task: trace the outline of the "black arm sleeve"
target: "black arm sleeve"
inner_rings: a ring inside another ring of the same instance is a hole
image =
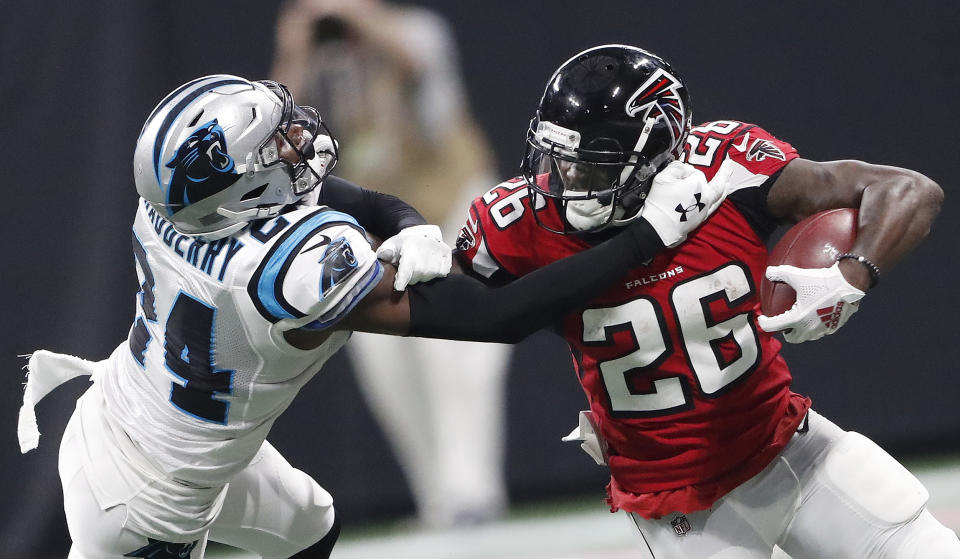
[[[320,191],[319,203],[351,215],[369,232],[383,240],[390,237],[407,227],[424,224],[426,221],[416,209],[394,196],[367,189],[338,177],[330,175],[325,179]]]
[[[590,249],[552,263],[499,288],[491,288],[474,278],[458,273],[424,284],[408,288],[410,304],[410,336],[493,342],[516,343],[532,333],[550,324],[605,290],[635,267],[648,263],[665,246],[646,220],[640,219],[618,235]]]

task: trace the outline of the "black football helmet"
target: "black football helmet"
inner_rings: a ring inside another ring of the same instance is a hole
[[[655,174],[671,161],[679,157],[691,125],[690,97],[683,81],[665,60],[640,48],[624,45],[603,45],[583,51],[565,62],[550,78],[529,129],[522,170],[535,208],[540,195],[558,204],[563,221],[562,230],[546,224],[535,211],[540,225],[554,232],[563,234],[599,231],[611,225],[622,225],[636,219]]]

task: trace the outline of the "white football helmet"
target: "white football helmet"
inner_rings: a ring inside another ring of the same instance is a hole
[[[134,156],[134,170],[137,192],[181,233],[201,236],[209,241],[224,237],[241,229],[251,220],[277,215],[283,207],[296,202],[318,187],[335,165],[338,157],[336,143],[314,108],[296,105],[286,86],[270,81],[252,81],[232,75],[210,75],[188,82],[170,93],[153,111],[145,123],[138,139]],[[281,156],[281,141],[294,150],[299,159],[294,164]],[[300,138],[291,139],[291,130]]]

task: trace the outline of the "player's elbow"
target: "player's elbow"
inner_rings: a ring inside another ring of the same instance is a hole
[[[943,202],[944,194],[943,189],[933,180],[918,172],[902,168],[867,164],[859,161],[836,162],[852,172],[859,170],[859,181],[865,184],[864,196],[885,200],[913,214],[930,216],[931,219],[938,213]]]
[[[933,211],[934,214],[938,213],[942,206],[944,199],[944,192],[942,188],[939,184],[925,176],[920,175],[916,185],[914,188],[923,205]]]
[[[905,174],[904,179],[892,187],[890,194],[897,197],[910,207],[915,214],[929,216],[931,220],[938,214],[942,206],[944,198],[943,189],[933,180],[919,173],[910,172]]]

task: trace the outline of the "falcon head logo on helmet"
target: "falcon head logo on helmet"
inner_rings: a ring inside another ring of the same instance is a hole
[[[669,130],[674,144],[678,143],[678,139],[684,134],[685,125],[684,121],[686,112],[679,90],[684,87],[681,81],[664,69],[658,68],[629,99],[626,104],[626,113],[630,116],[639,116],[640,121],[645,121],[651,117],[655,119],[664,119],[669,125]]]

